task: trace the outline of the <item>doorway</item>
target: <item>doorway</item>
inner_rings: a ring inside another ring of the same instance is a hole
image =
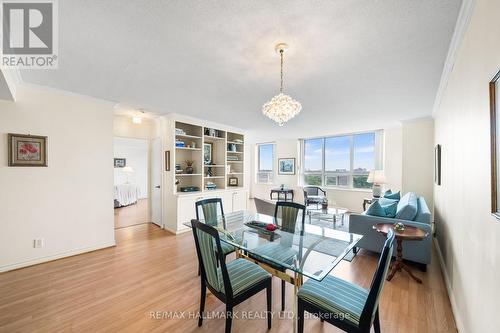
[[[114,215],[115,229],[127,227],[150,222],[149,213],[150,199],[149,182],[150,169],[149,160],[149,140],[144,139],[121,137],[114,137],[114,144]]]

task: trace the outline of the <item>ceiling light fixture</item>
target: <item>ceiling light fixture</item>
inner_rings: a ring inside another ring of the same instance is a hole
[[[278,123],[279,126],[282,126],[288,121],[294,117],[300,112],[302,107],[300,103],[289,96],[283,93],[283,58],[284,52],[288,49],[288,45],[285,43],[280,43],[275,46],[276,52],[280,54],[281,64],[281,70],[280,75],[281,79],[280,84],[280,93],[272,98],[272,99],[263,105],[262,110],[263,114]]]
[[[137,116],[133,116],[132,118],[132,122],[135,124],[141,124],[142,122],[142,117],[144,113],[144,111],[140,109],[141,115]]]

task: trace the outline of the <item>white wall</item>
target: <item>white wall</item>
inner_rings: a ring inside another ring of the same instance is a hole
[[[16,92],[16,102],[0,101],[0,271],[7,270],[60,257],[114,245],[113,204],[113,170],[111,162],[113,151],[112,119],[113,114],[112,104],[98,100],[41,88],[18,86]],[[48,136],[48,167],[7,167],[7,133],[28,133]],[[34,238],[45,238],[45,248],[33,248]]]
[[[500,222],[490,214],[490,127],[488,83],[496,72],[500,69],[500,21],[498,17],[500,10],[500,1],[477,0],[471,20],[457,54],[456,60],[447,85],[443,92],[441,104],[437,107],[435,115],[435,143],[442,145],[442,186],[434,185],[435,211],[438,243],[444,259],[446,277],[458,327],[461,332],[496,332],[500,326],[500,317],[497,312],[500,304],[500,288],[499,284],[500,270]]]
[[[132,184],[138,186],[140,190],[139,198],[141,199],[148,198],[149,194],[148,180],[149,174],[149,141],[145,139],[126,138],[120,137],[114,137],[114,158],[126,158],[126,166],[132,167],[134,172],[132,174],[128,175],[123,172],[123,168],[114,168],[114,184],[117,185],[124,184],[128,181]]]
[[[402,170],[404,170],[402,177],[402,191],[406,192],[413,191],[419,196],[423,196],[432,212],[433,201],[434,165],[434,120],[431,118],[424,118],[403,122],[402,129]]]

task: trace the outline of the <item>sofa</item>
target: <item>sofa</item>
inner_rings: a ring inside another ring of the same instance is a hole
[[[420,264],[420,268],[425,271],[427,266],[431,261],[432,236],[431,215],[430,211],[423,197],[417,197],[415,193],[409,192],[402,197],[397,204],[397,214],[403,210],[416,210],[416,214],[413,220],[366,215],[366,211],[360,214],[351,214],[349,218],[349,232],[363,235],[363,238],[358,242],[357,247],[379,253],[383,247],[385,238],[374,230],[373,226],[379,223],[386,223],[393,224],[397,222],[401,222],[406,225],[420,228],[428,233],[427,237],[421,241],[406,241],[403,245],[403,259],[409,260]],[[394,255],[396,252],[396,248],[394,248]],[[396,241],[393,246],[396,247]]]

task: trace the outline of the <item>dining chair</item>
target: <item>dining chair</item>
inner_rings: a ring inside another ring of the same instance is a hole
[[[301,231],[304,231],[305,215],[305,206],[297,203],[284,201],[278,201],[275,205],[274,215],[275,221],[280,221],[280,229],[287,232],[291,235],[282,235],[279,241],[270,243],[263,246],[258,249],[258,253],[270,257],[277,259],[283,262],[291,262],[298,253],[295,249],[292,248],[293,242],[293,234],[295,234],[297,221],[300,220],[301,224]],[[286,272],[286,267],[262,258],[259,258],[258,260],[281,272]],[[283,312],[285,308],[286,282],[282,280],[281,283],[281,308]],[[298,217],[300,212],[302,212],[302,216]],[[254,258],[256,256],[250,256]]]
[[[298,300],[298,333],[304,333],[304,315],[305,311],[319,316],[322,321],[326,321],[335,326],[347,332],[358,332],[369,333],[373,323],[375,333],[380,333],[379,304],[380,295],[385,281],[392,256],[394,240],[395,236],[392,230],[388,233],[369,291],[359,286],[329,275],[320,282],[311,279],[304,283],[297,294]]]
[[[226,315],[225,332],[230,333],[233,315],[233,308],[240,303],[261,291],[266,289],[267,299],[267,319],[268,329],[271,329],[271,322],[272,282],[271,275],[262,268],[246,259],[240,258],[234,260],[227,264],[222,253],[221,243],[218,231],[213,227],[207,224],[202,223],[197,220],[192,220],[191,222],[201,274],[201,290],[200,309],[198,327],[202,326],[206,294],[207,287],[210,292],[226,305]]]
[[[199,215],[200,211],[200,207],[203,214],[203,221],[207,224],[213,226],[217,226],[219,217],[218,212],[220,211],[223,223],[223,227],[225,228],[225,222],[223,206],[221,198],[212,198],[208,199],[200,200],[195,203],[196,215],[196,219],[200,222],[200,217]],[[235,252],[235,248],[229,244],[222,242],[222,253],[225,261],[227,255],[233,252]],[[198,275],[200,275],[200,269],[198,269]]]

